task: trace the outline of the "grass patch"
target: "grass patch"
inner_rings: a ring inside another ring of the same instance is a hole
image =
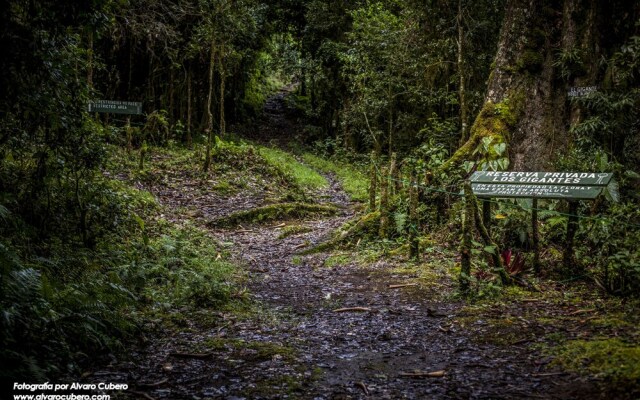
[[[337,266],[345,265],[349,263],[352,259],[352,257],[350,254],[346,254],[342,253],[344,254],[338,254],[332,255],[326,258],[324,261],[323,265],[326,267],[331,268]]]
[[[228,195],[233,193],[237,190],[227,181],[222,180],[224,181],[220,181],[212,186],[211,190],[222,195]]]
[[[261,111],[268,97],[286,84],[276,76],[270,74],[266,74],[263,68],[256,68],[249,77],[246,88],[243,100],[244,105],[250,110],[253,115],[258,115]],[[263,51],[257,55],[262,60],[258,63],[261,63],[268,57]]]
[[[304,153],[302,157],[305,163],[326,173],[332,173],[336,175],[340,181],[344,189],[349,195],[352,200],[365,202],[368,198],[368,192],[369,180],[366,174],[353,165],[344,162],[336,161],[331,161],[317,156],[310,153]]]
[[[226,217],[210,222],[210,226],[231,226],[243,223],[260,223],[291,218],[301,218],[316,214],[323,215],[333,215],[338,211],[338,207],[328,204],[319,204],[299,203],[296,202],[292,203],[280,203],[238,212],[232,214]]]
[[[259,153],[267,162],[285,175],[290,176],[295,183],[300,187],[305,189],[316,190],[328,187],[328,180],[313,169],[297,161],[293,155],[278,149],[265,147],[259,147]]]

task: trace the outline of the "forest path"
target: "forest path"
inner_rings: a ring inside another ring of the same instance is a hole
[[[248,292],[254,305],[251,310],[204,311],[176,318],[176,327],[152,339],[146,347],[132,354],[132,361],[96,374],[103,380],[129,383],[139,396],[157,399],[274,399],[291,398],[314,399],[408,399],[589,398],[589,386],[581,387],[577,377],[542,369],[550,361],[529,348],[531,340],[513,341],[509,334],[523,325],[516,323],[500,332],[491,331],[482,321],[465,326],[459,322],[464,304],[445,300],[438,292],[452,290],[446,286],[389,288],[389,284],[404,284],[411,274],[393,272],[399,267],[384,260],[373,260],[365,265],[353,261],[351,253],[345,253],[342,265],[331,265],[328,254],[299,255],[300,250],[325,239],[333,230],[355,215],[354,206],[333,177],[329,176],[330,186],[317,195],[319,199],[341,206],[341,212],[330,217],[210,230],[215,241],[228,244],[238,263],[246,268],[248,275]],[[215,196],[188,197],[191,192],[174,185],[173,190],[163,190],[161,186],[149,188],[169,210],[168,218],[185,221],[194,218],[171,206],[195,201],[202,212],[195,219],[201,224],[239,209],[255,207],[260,199],[236,197],[225,199]],[[277,94],[263,120],[263,128],[276,142],[292,135],[297,125],[287,119],[284,107],[285,92]],[[284,224],[307,226],[311,231],[279,239]],[[540,327],[531,323],[527,337],[544,334]],[[508,346],[492,335],[507,335]],[[515,314],[503,316],[506,320],[520,318]],[[185,181],[184,189],[198,183]]]

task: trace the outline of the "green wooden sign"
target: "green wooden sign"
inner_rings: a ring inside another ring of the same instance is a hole
[[[111,113],[120,114],[142,114],[142,103],[140,102],[125,101],[105,100],[97,100],[94,102],[89,103],[89,107],[88,111],[91,112]]]
[[[596,199],[612,181],[613,173],[569,172],[522,172],[512,171],[508,172],[498,171],[477,171],[470,177],[473,192],[479,197],[543,198],[556,199],[576,199],[581,200]]]

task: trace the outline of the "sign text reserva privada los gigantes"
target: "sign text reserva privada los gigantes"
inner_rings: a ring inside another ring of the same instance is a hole
[[[582,199],[595,199],[611,181],[613,173],[575,172],[521,172],[513,171],[509,172],[497,171],[477,171],[471,176],[472,190],[478,197],[512,197],[535,198]]]

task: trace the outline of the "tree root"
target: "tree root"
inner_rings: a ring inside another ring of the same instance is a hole
[[[237,212],[225,217],[212,221],[207,224],[210,227],[234,226],[244,222],[255,223],[262,223],[291,218],[298,218],[308,216],[313,214],[332,215],[336,213],[339,209],[336,205],[330,204],[315,204],[294,202],[292,203],[279,203]]]
[[[350,239],[365,233],[376,232],[378,229],[381,215],[379,211],[375,211],[365,215],[355,222],[355,224],[347,224],[338,230],[332,239],[331,239],[303,252],[303,254],[307,254],[320,252],[333,249],[334,248]]]

